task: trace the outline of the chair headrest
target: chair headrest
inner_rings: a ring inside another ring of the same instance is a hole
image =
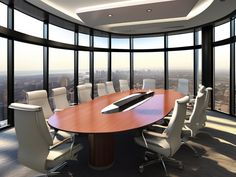
[[[52,89],[54,97],[55,96],[65,94],[66,94],[66,88],[64,87],[58,87],[60,88],[56,88]]]
[[[32,111],[30,112],[41,111],[42,109],[42,107],[40,106],[27,104],[19,103],[11,103],[9,106],[10,110],[11,109],[26,111]]]

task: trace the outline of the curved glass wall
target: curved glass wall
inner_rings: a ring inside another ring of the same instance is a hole
[[[172,33],[145,35],[125,35],[111,34],[86,27],[78,26],[78,32],[73,31],[59,27],[62,23],[59,25],[43,22],[15,9],[15,16],[15,30],[26,34],[21,42],[15,41],[13,37],[9,35],[10,43],[7,43],[7,39],[0,38],[1,51],[0,70],[1,77],[0,88],[4,94],[0,98],[0,120],[5,120],[7,112],[7,99],[19,102],[25,102],[25,92],[27,91],[48,88],[49,96],[51,95],[51,89],[56,87],[65,86],[68,92],[68,98],[72,103],[77,96],[74,92],[75,83],[81,84],[91,82],[94,84],[93,96],[97,97],[97,91],[96,84],[101,82],[103,83],[110,79],[113,81],[116,91],[119,91],[118,79],[127,79],[131,84],[131,88],[142,88],[142,81],[146,78],[151,78],[155,79],[157,88],[177,89],[178,79],[187,79],[189,84],[189,92],[192,96],[198,87],[196,86],[202,82],[214,88],[213,95],[213,109],[227,113],[234,114],[236,111],[232,112],[232,106],[235,106],[235,100],[230,100],[234,83],[228,73],[236,73],[234,67],[229,64],[235,54],[235,47],[230,47],[236,42],[234,37],[235,32],[230,23],[236,23],[232,20],[212,28],[214,36],[211,42],[213,54],[212,60],[214,71],[210,73],[214,80],[206,80],[202,79],[202,72],[205,72],[203,63],[204,56],[202,46],[206,41],[202,40],[202,31],[198,29],[193,29],[190,31],[180,31]],[[0,3],[0,25],[6,27],[7,25],[7,5]],[[13,59],[13,70],[8,71],[14,78],[9,80],[14,86],[13,92],[7,87],[7,70],[12,63],[7,66],[7,59]],[[27,35],[43,38],[43,31],[49,33],[49,40],[56,41],[51,43],[46,40],[46,44],[36,38],[32,37],[28,40]],[[7,93],[14,92],[14,98],[6,98]],[[78,35],[78,47],[74,39]],[[13,46],[11,46],[11,40],[13,40]],[[167,40],[167,46],[164,45]],[[36,43],[41,45],[30,44]],[[45,27],[49,25],[48,29]]]
[[[7,78],[7,65],[8,67],[7,58],[7,39],[3,38],[0,38],[0,59],[1,57],[0,64],[0,128],[4,127],[8,125],[7,112],[8,103],[7,98],[8,89],[7,86],[8,81]]]

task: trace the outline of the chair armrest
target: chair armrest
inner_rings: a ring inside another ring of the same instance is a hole
[[[166,134],[160,133],[153,131],[143,130],[144,137],[146,135],[147,135],[160,138],[168,138]]]
[[[71,142],[71,138],[68,138],[64,139],[56,143],[49,147],[51,148],[49,148],[50,150],[59,146],[62,144]]]
[[[74,106],[78,104],[76,103],[69,103],[70,106]]]
[[[59,112],[65,109],[54,109],[54,112]]]

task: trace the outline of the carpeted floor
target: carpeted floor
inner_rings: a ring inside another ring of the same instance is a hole
[[[184,165],[184,170],[180,170],[175,167],[167,165],[167,169],[171,177],[236,177],[236,119],[219,113],[209,112],[208,115],[208,120],[205,128],[196,137],[189,142],[191,144],[200,152],[201,156],[197,158],[189,148],[183,145],[175,155],[174,158],[182,161]],[[63,173],[61,176],[80,177],[160,177],[164,176],[164,171],[159,163],[146,167],[142,175],[138,171],[138,165],[143,162],[143,155],[144,149],[135,144],[133,138],[137,132],[131,131],[115,134],[114,134],[116,146],[115,147],[115,158],[114,165],[109,169],[101,171],[91,169],[88,165],[88,144],[86,135],[82,135],[78,138],[85,148],[79,152],[78,161],[69,161],[67,166],[62,169]],[[17,162],[17,143],[15,135],[14,128],[1,132],[0,133],[0,177],[30,177],[41,174],[22,165]]]

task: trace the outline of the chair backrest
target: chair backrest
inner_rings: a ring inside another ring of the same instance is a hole
[[[60,88],[56,88],[52,89],[53,101],[54,105],[54,109],[64,109],[69,107],[69,103],[67,97],[66,88],[64,87],[58,87]]]
[[[143,85],[142,89],[148,90],[149,89],[153,89],[151,90],[156,89],[156,80],[154,79],[143,79]]]
[[[200,123],[201,125],[200,121],[203,119],[204,115],[204,105],[206,94],[207,93],[204,93],[198,92],[198,94],[196,98],[195,97],[195,102],[191,116],[190,115],[188,122],[187,120],[188,124],[186,125],[191,131],[191,136],[195,136],[197,133],[199,129],[200,127],[201,129]]]
[[[185,97],[179,99],[175,101],[175,104],[172,116],[169,123],[167,127],[164,131],[163,134],[166,134],[168,138],[167,139],[168,143],[169,141],[170,149],[170,155],[172,156],[178,150],[181,145],[181,135],[182,129],[184,125],[184,121],[186,117],[186,108],[187,103],[189,100],[189,96],[185,96]]]
[[[107,83],[106,81],[106,89],[108,94],[111,94],[116,92],[114,88],[113,82],[112,81],[108,81]]]
[[[128,81],[126,80],[119,80],[120,90],[121,91],[125,91],[130,90],[130,88],[128,84]]]
[[[92,100],[91,95],[91,88],[87,85],[78,85],[77,87],[78,97],[78,101],[79,99],[80,103],[84,103],[89,101]]]
[[[47,120],[50,116],[54,115],[53,114],[52,110],[49,104],[48,98],[46,90],[38,90],[34,91],[26,92],[26,99],[28,104],[41,106],[44,114],[44,116]]]
[[[178,79],[178,84],[177,91],[183,93],[184,95],[188,95],[189,93],[189,89],[188,80],[186,79]]]
[[[209,102],[212,89],[211,87],[207,87],[206,90],[206,94],[203,107],[203,116],[200,118],[202,118],[199,122],[200,129],[201,128],[205,126],[205,123],[207,119],[206,114],[206,110],[208,106]]]
[[[53,141],[46,124],[46,122],[43,114],[42,107],[34,105],[30,105],[19,103],[13,103],[8,107],[14,110],[14,118],[16,134],[19,146],[18,149],[18,158],[19,162],[35,170],[42,172],[46,171],[45,166],[47,157],[49,153],[49,146],[53,145]]]
[[[90,98],[92,95],[92,84],[90,83],[86,83],[84,84],[90,92]]]
[[[104,83],[97,83],[96,86],[97,84],[97,88],[98,96],[103,96],[108,94],[106,90],[106,87]]]

